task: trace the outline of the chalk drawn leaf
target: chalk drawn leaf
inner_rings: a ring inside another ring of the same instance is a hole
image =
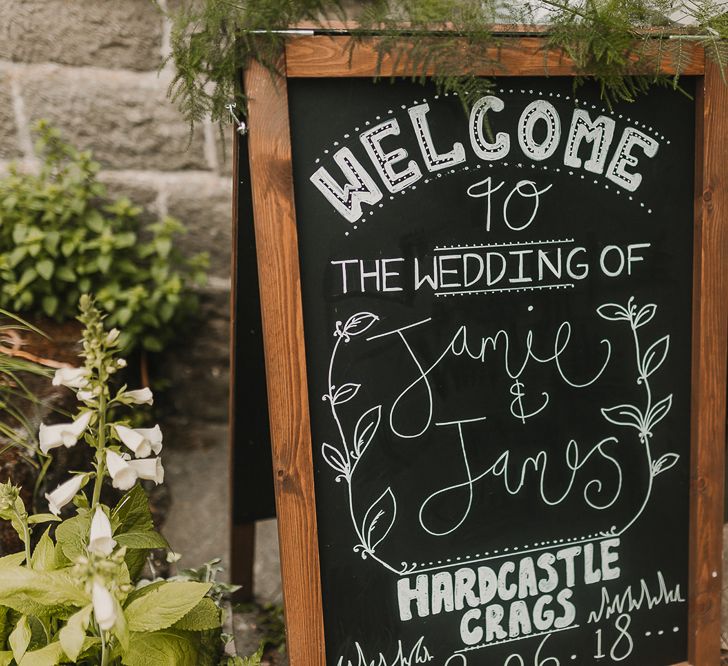
[[[671,453],[666,453],[656,461],[653,464],[653,476],[656,476],[674,466],[680,458],[679,454]]]
[[[375,322],[379,320],[378,316],[368,312],[362,312],[351,316],[346,322],[343,329],[343,335],[349,337],[358,335],[369,329]]]
[[[638,408],[632,405],[623,404],[610,408],[602,408],[601,411],[604,418],[614,424],[619,425],[634,427],[641,431],[643,424],[643,418],[642,414]]]
[[[634,324],[635,328],[638,328],[646,324],[651,321],[655,314],[657,309],[657,306],[653,304],[648,304],[641,308],[635,319]]]
[[[346,383],[336,389],[333,395],[332,404],[337,405],[344,403],[355,397],[359,390],[361,385],[353,383]]]
[[[340,451],[333,446],[325,442],[322,446],[322,454],[327,464],[335,470],[346,475],[348,471],[348,467],[344,458]]]
[[[643,356],[642,363],[642,371],[645,378],[654,373],[663,363],[668,353],[669,348],[670,336],[666,335],[649,347]]]
[[[381,417],[381,405],[377,405],[364,413],[357,422],[354,433],[354,454],[357,458],[362,456],[371,441],[380,423]]]
[[[655,404],[649,412],[646,422],[646,430],[651,430],[651,428],[665,417],[671,408],[672,402],[672,393],[670,395]]]
[[[609,303],[597,308],[597,312],[602,318],[613,321],[625,320],[630,321],[630,314],[626,307],[617,304]]]
[[[396,501],[393,492],[389,486],[370,507],[366,513],[362,525],[362,534],[364,538],[366,547],[370,552],[374,552],[376,548],[386,537],[392,528],[396,518]]]

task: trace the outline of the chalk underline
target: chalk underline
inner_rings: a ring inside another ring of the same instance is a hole
[[[474,290],[446,291],[441,291],[435,292],[435,296],[447,296],[464,295],[479,294],[494,293],[516,291],[531,291],[547,289],[563,289],[576,287],[574,283],[558,283],[560,284],[541,285],[514,287],[508,287]]]
[[[535,633],[510,639],[504,639],[504,640],[485,643],[475,646],[464,648],[456,651],[457,654],[503,644],[515,642],[522,640],[561,632],[579,628],[580,625],[575,624],[568,627]]]

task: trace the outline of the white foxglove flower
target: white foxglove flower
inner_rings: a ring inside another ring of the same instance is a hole
[[[84,475],[77,475],[58,486],[55,490],[44,495],[49,504],[49,509],[54,515],[58,516],[62,508],[67,504],[72,501],[81,488],[85,479]]]
[[[105,632],[113,628],[117,619],[117,606],[115,601],[110,592],[104,586],[97,582],[94,582],[92,592],[92,600],[94,615],[99,628]]]
[[[131,391],[127,391],[122,394],[122,398],[133,404],[144,404],[153,405],[153,393],[147,386],[146,388]]]
[[[76,395],[79,400],[85,402],[93,402],[95,398],[94,392],[89,390],[79,390]]]
[[[52,381],[52,385],[57,386],[63,386],[76,389],[85,388],[88,384],[88,378],[91,372],[85,368],[59,368],[56,371]]]
[[[153,452],[158,455],[161,450],[163,436],[158,424],[154,428],[142,429],[132,429],[122,425],[117,425],[116,430],[119,437],[124,444],[135,453],[136,458],[146,458]]]
[[[127,461],[114,451],[108,450],[106,453],[106,461],[107,467],[112,478],[112,486],[120,490],[129,490],[137,480],[138,476],[135,470],[131,467]]]
[[[134,452],[137,457],[147,457],[151,452],[151,445],[145,442],[144,436],[136,432],[135,430],[122,425],[117,425],[115,428],[121,442]]]
[[[69,448],[75,445],[81,435],[88,426],[92,416],[92,412],[86,412],[71,423],[65,423],[48,426],[41,424],[39,431],[39,439],[41,451],[46,455],[49,450],[62,446]]]
[[[102,509],[97,507],[92,520],[90,531],[88,550],[93,553],[107,556],[111,554],[117,542],[112,537],[111,524],[106,514]]]
[[[156,485],[163,483],[164,479],[164,471],[160,457],[155,458],[148,458],[140,460],[132,460],[128,462],[129,466],[136,472],[138,478],[148,480],[154,481]]]
[[[121,358],[117,359],[116,364],[118,368],[123,368],[127,367],[127,362],[124,358]]]

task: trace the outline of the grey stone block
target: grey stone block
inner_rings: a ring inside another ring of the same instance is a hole
[[[25,106],[33,122],[45,118],[61,129],[65,138],[81,149],[92,149],[97,160],[104,166],[119,169],[158,170],[203,169],[207,167],[203,149],[203,138],[201,132],[195,133],[190,144],[188,127],[180,115],[165,98],[165,82],[153,74],[140,74],[91,68],[74,70],[50,65],[30,68],[22,73],[20,80]]]
[[[130,180],[109,172],[101,172],[100,179],[106,187],[109,199],[128,198],[134,205],[142,207],[144,211],[140,217],[142,223],[147,224],[156,221],[158,217],[157,203],[158,195],[158,187],[136,180]]]
[[[17,130],[10,88],[9,77],[4,73],[0,72],[0,159],[13,159],[21,156],[21,152],[17,143]]]
[[[179,245],[188,254],[204,251],[210,254],[210,265],[209,274],[216,277],[229,278],[230,274],[232,198],[231,182],[218,178],[199,178],[192,187],[188,182],[182,182],[172,185],[169,190],[168,207],[169,214],[178,218],[186,224],[189,233],[179,239]]]
[[[103,67],[143,70],[154,70],[160,65],[163,15],[151,0],[15,0],[3,0],[0,16],[0,58],[29,63],[52,62],[75,65],[91,65]]]

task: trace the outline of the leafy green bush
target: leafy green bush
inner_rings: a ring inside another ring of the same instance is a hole
[[[106,323],[109,328],[117,326],[124,329],[122,344],[127,350],[139,346],[150,351],[160,351],[170,340],[183,322],[196,310],[197,300],[190,287],[204,281],[207,259],[204,254],[185,259],[174,246],[175,237],[186,231],[180,222],[169,216],[143,228],[140,218],[142,209],[125,198],[110,200],[103,184],[98,181],[99,166],[88,151],[78,151],[63,141],[58,131],[41,120],[36,129],[38,136],[36,151],[43,161],[38,174],[27,174],[12,166],[9,175],[0,181],[0,307],[17,312],[40,312],[59,321],[74,318],[81,293],[95,293],[98,304],[109,314]]]

